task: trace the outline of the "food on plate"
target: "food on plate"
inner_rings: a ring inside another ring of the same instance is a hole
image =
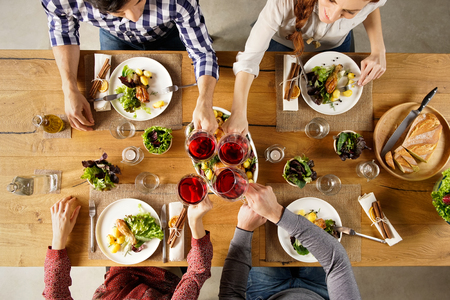
[[[172,130],[168,128],[157,126],[153,126],[146,129],[142,136],[143,138],[144,145],[149,152],[155,154],[162,154],[166,152],[170,148],[172,141],[172,136],[171,134]]]
[[[312,169],[314,166],[314,162],[305,156],[301,157],[297,156],[287,162],[284,168],[283,177],[290,184],[298,186],[299,188],[303,188],[306,184],[312,181],[317,179],[317,173]]]
[[[86,179],[93,186],[95,190],[104,191],[109,190],[119,183],[119,179],[116,174],[121,174],[120,168],[112,164],[107,161],[107,154],[103,153],[102,157],[99,159],[94,161],[90,160],[86,161],[82,161],[82,164],[85,169],[81,179]]]
[[[395,164],[393,160],[392,152],[390,151],[388,151],[385,156],[385,160],[389,167],[390,167],[395,170]]]
[[[436,185],[431,194],[432,202],[436,209],[438,213],[445,221],[450,223],[450,169],[446,169],[442,174],[442,178]]]
[[[115,91],[117,93],[125,93],[122,97],[118,99],[125,111],[131,113],[135,113],[136,110],[141,109],[145,111],[149,114],[151,114],[151,109],[142,104],[150,101],[150,95],[148,91],[149,78],[151,78],[151,72],[149,77],[145,76],[146,72],[139,69],[134,70],[125,65],[119,78],[123,85],[116,88]],[[154,95],[157,93],[153,92],[150,94]],[[136,114],[134,114],[134,118],[136,118]]]
[[[318,218],[319,211],[312,210],[305,214],[304,210],[300,210],[296,213],[299,215],[302,215],[314,224],[323,229],[331,235],[335,237],[335,238],[339,238],[339,233],[334,229],[335,221],[331,219],[325,220],[322,218]],[[296,238],[290,236],[291,243],[293,247],[299,255],[305,255],[309,254],[309,250],[302,245]]]
[[[346,131],[342,131],[344,132],[339,133],[335,141],[335,151],[340,157],[343,162],[347,159],[358,159],[364,149],[372,150],[367,145],[362,135],[358,134],[354,132]]]
[[[307,92],[311,97],[315,104],[319,105],[324,104],[329,104],[334,110],[334,105],[338,105],[339,102],[342,102],[341,96],[350,97],[353,93],[351,89],[354,85],[355,74],[343,69],[343,67],[340,63],[339,65],[325,66],[317,66],[312,69],[312,71],[306,74],[308,79],[307,86]],[[339,82],[343,77],[347,77],[346,84],[342,93],[337,87]]]
[[[159,101],[158,101],[155,103],[153,105],[154,108],[160,108],[164,106],[165,104],[165,102],[161,100]]]
[[[144,243],[149,241],[154,238],[163,239],[164,233],[149,212],[145,212],[140,204],[138,205],[139,213],[135,215],[128,215],[121,219],[116,220],[115,225],[112,229],[112,234],[108,234],[107,239],[111,253],[116,253],[121,250],[124,252],[124,256],[133,252],[140,252],[145,247]]]

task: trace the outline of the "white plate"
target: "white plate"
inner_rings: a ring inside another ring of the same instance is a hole
[[[250,132],[247,133],[249,134],[247,134],[249,142],[255,157],[258,158],[256,148],[252,139],[251,136]],[[258,176],[259,168],[259,163],[257,159],[256,163],[256,167],[255,170],[253,174],[253,179],[256,184]],[[231,115],[231,112],[222,108],[213,106],[213,109],[221,112],[226,115]],[[185,135],[186,137],[189,135],[188,131],[190,126],[186,127]],[[192,159],[192,163],[198,175],[199,174],[200,175],[199,171],[195,167],[195,163]]]
[[[307,213],[312,210],[318,211],[318,218],[322,218],[323,220],[331,219],[335,221],[336,226],[343,226],[339,215],[335,209],[327,202],[318,198],[312,197],[305,197],[294,201],[285,208],[295,213],[302,209]],[[293,247],[290,241],[290,236],[287,231],[280,227],[278,227],[278,237],[281,245],[287,254],[298,261],[310,263],[317,262],[317,259],[310,253],[306,255],[299,255]],[[339,241],[340,241],[342,236],[340,232]]]
[[[110,81],[109,94],[115,94],[115,89],[118,87],[123,85],[119,78],[125,65],[132,69],[138,68],[142,70],[147,70],[152,72],[152,77],[149,81],[149,86],[148,91],[150,95],[150,102],[142,104],[151,109],[151,115],[141,109],[136,110],[136,118],[133,117],[135,113],[126,112],[120,103],[118,99],[111,101],[112,105],[119,114],[128,119],[138,121],[143,121],[155,118],[161,114],[169,105],[172,97],[172,93],[151,95],[152,91],[158,92],[169,86],[172,86],[172,81],[170,75],[163,65],[153,59],[144,57],[136,57],[127,60],[118,65],[112,73],[110,77]],[[166,104],[161,108],[153,109],[153,104],[161,100]]]
[[[137,253],[133,252],[125,256],[123,251],[119,251],[116,253],[111,253],[108,247],[109,243],[108,244],[107,234],[112,234],[112,230],[115,225],[115,221],[118,219],[122,219],[127,215],[135,215],[140,212],[138,206],[140,203],[144,212],[149,212],[153,218],[155,218],[157,224],[160,225],[160,220],[155,210],[149,205],[141,200],[129,198],[125,198],[116,201],[107,206],[102,212],[97,220],[96,229],[96,240],[99,247],[105,256],[116,263],[128,265],[135,264],[143,261],[150,257],[155,252],[161,240],[154,238],[148,242],[144,243],[145,247],[143,250]]]
[[[348,111],[359,101],[363,90],[362,86],[357,85],[357,82],[361,75],[360,69],[356,62],[348,56],[342,53],[331,51],[323,52],[316,55],[306,62],[304,66],[306,73],[309,73],[315,66],[331,66],[334,64],[342,64],[344,70],[348,70],[356,75],[354,81],[355,81],[354,88],[351,88],[353,92],[352,96],[348,97],[341,96],[340,98],[343,102],[338,102],[334,105],[334,109],[328,104],[324,104],[318,105],[313,102],[307,94],[307,89],[305,80],[302,77],[301,84],[301,92],[304,100],[313,110],[326,115],[338,115]],[[337,86],[341,87],[345,85],[347,81],[347,77],[342,77]]]

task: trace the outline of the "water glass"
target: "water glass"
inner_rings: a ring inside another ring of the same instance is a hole
[[[124,149],[122,153],[122,161],[120,162],[131,165],[135,165],[141,162],[144,158],[144,154],[143,150],[138,147],[133,146],[129,146]]]
[[[265,155],[266,161],[268,161],[272,163],[277,163],[283,160],[285,153],[284,155],[284,151],[285,147],[280,146],[282,145],[274,144],[266,149],[264,153]]]
[[[154,174],[147,172],[143,172],[138,175],[135,180],[135,189],[145,194],[147,194],[151,192],[156,189],[159,185],[160,181],[158,176]]]
[[[308,137],[317,139],[321,139],[325,137],[329,132],[330,130],[330,125],[325,119],[318,117],[313,119],[305,126],[305,132]]]
[[[319,191],[323,194],[328,196],[337,194],[340,191],[341,187],[341,181],[337,176],[332,174],[329,174],[324,176],[320,177],[316,180],[316,186]]]
[[[121,118],[120,119],[116,119],[112,121],[110,125],[110,129],[111,135],[117,139],[121,139],[130,138],[134,136],[135,132],[135,126],[129,121],[125,119]]]
[[[377,177],[379,175],[380,169],[378,165],[376,164],[374,160],[370,161],[357,163],[359,164],[356,167],[356,172],[359,177],[366,178],[368,182],[373,179]]]

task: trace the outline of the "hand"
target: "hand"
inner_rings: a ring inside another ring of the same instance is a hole
[[[358,81],[358,85],[363,86],[371,81],[379,78],[383,75],[386,70],[386,56],[384,52],[382,53],[373,53],[361,62],[361,76]]]
[[[77,206],[72,213],[71,206],[76,201],[76,197],[69,196],[60,200],[51,207],[52,227],[53,233],[52,250],[60,250],[65,248],[68,236],[72,231],[79,213],[81,206]]]
[[[193,118],[194,128],[197,129],[202,129],[214,134],[214,133],[218,127],[218,124],[213,111],[212,107],[209,106],[204,104],[204,102],[199,99],[197,103],[196,107],[193,113]]]
[[[262,217],[253,211],[247,204],[243,204],[240,209],[238,215],[238,220],[237,227],[241,229],[253,232],[255,229],[259,227],[265,223],[267,219],[263,217]]]
[[[69,93],[65,95],[65,112],[68,118],[70,124],[73,128],[84,131],[91,131],[94,129],[88,126],[94,126],[94,121],[90,107],[89,103],[83,95],[79,91],[75,91]]]
[[[196,239],[200,239],[206,235],[202,219],[205,214],[213,208],[213,204],[210,200],[208,196],[204,200],[197,205],[189,205],[187,213],[188,215],[189,225],[191,229],[192,237]]]
[[[283,208],[277,201],[275,194],[270,186],[265,186],[255,183],[250,183],[247,193],[245,195],[248,204],[253,211],[260,215],[264,217],[275,224],[279,221],[282,215]]]
[[[233,112],[227,120],[223,123],[222,128],[225,134],[232,133],[239,133],[243,135],[244,136],[246,136],[248,132],[248,122],[246,116],[239,113]]]

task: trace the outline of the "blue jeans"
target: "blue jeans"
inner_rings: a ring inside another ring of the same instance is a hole
[[[327,51],[346,52],[355,52],[353,40],[353,31],[350,31],[341,45],[332,49],[320,51],[319,52]],[[279,43],[272,39],[270,42],[269,47],[267,51],[289,52],[293,51],[293,49],[284,45]]]
[[[261,300],[266,299],[275,294],[282,291],[293,288],[304,288],[312,291],[320,295],[325,299],[329,299],[328,291],[326,286],[325,273],[322,267],[255,267],[250,270],[247,284],[246,299],[251,300]]]
[[[113,35],[106,30],[101,28],[100,31],[100,42],[101,50],[162,50],[185,51],[186,49],[184,44],[181,40],[179,36],[179,31],[175,25],[167,34],[155,41],[138,44],[134,44],[121,39]]]

